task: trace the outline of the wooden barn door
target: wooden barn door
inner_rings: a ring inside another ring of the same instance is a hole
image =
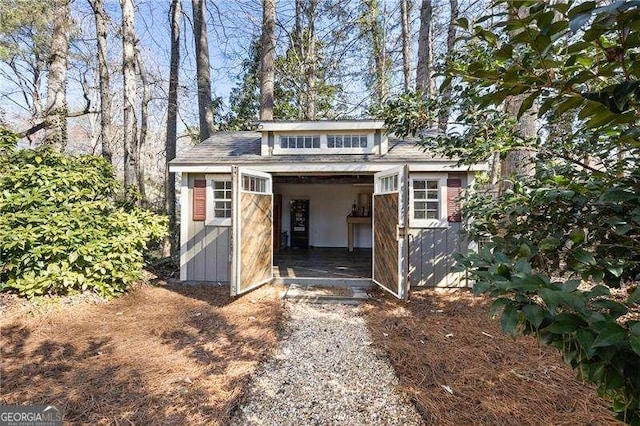
[[[373,255],[372,276],[375,283],[399,298],[406,298],[408,294],[408,271],[409,267],[408,262],[408,167],[406,165],[376,173],[374,179],[373,212]]]
[[[273,276],[273,203],[272,178],[270,174],[233,166],[232,171],[233,208],[232,217],[232,249],[231,292],[232,296],[240,295],[272,280]]]

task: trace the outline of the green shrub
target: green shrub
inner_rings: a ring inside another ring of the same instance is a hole
[[[143,252],[148,241],[163,237],[166,233],[166,218],[140,208],[120,206],[114,199],[119,184],[113,177],[111,165],[102,158],[94,156],[67,156],[46,148],[34,150],[19,150],[5,146],[0,149],[0,194],[0,256],[3,262],[0,268],[0,291],[15,291],[26,297],[48,294],[64,294],[75,291],[94,291],[104,296],[111,296],[124,291],[133,282],[140,278],[143,264]]]

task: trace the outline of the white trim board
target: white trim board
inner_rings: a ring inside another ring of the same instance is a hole
[[[293,122],[281,122],[277,121],[271,122],[261,122],[258,127],[258,131],[272,131],[276,132],[295,131],[316,131],[347,130],[376,130],[385,128],[384,120],[358,120],[356,121],[315,121]]]
[[[249,167],[254,170],[271,173],[290,173],[294,174],[317,173],[374,173],[405,164],[404,161],[385,163],[381,162],[325,163],[312,162],[290,163],[246,163],[238,162],[244,167]],[[408,164],[410,172],[468,172],[489,170],[487,163],[468,166],[459,166],[454,162],[425,162],[421,163]],[[224,165],[170,165],[170,172],[193,173],[231,173],[232,164]]]

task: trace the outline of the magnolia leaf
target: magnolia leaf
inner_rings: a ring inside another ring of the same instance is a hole
[[[578,15],[571,19],[569,26],[571,30],[574,34],[578,32],[578,30],[582,28],[589,20],[592,17],[591,12],[587,12]]]
[[[543,321],[545,317],[545,312],[540,306],[536,305],[525,305],[522,309],[525,317],[533,326],[535,329],[539,328]]]
[[[574,332],[578,328],[582,321],[579,317],[573,314],[567,313],[559,313],[553,320],[551,324],[543,329],[546,331],[557,334],[562,334]]]
[[[626,330],[615,322],[611,321],[604,324],[599,328],[599,332],[592,346],[595,348],[615,345],[621,342],[625,339],[626,335]]]
[[[584,264],[591,265],[595,265],[596,261],[592,253],[588,252],[582,248],[578,248],[574,250],[571,253],[575,259]]]
[[[503,332],[507,333],[513,336],[515,335],[517,327],[519,320],[519,312],[512,303],[506,305],[502,314],[501,325]]]
[[[576,228],[569,233],[569,239],[575,244],[580,244],[584,242],[585,240],[585,233],[583,229],[581,228]]]

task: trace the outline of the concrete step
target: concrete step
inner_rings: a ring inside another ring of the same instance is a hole
[[[314,286],[329,287],[348,287],[369,288],[373,286],[373,281],[369,278],[337,278],[333,277],[329,278],[315,277],[275,277],[272,284],[283,285]]]
[[[366,301],[369,297],[364,287],[356,287],[308,285],[290,284],[282,297],[292,302],[311,303],[348,304],[356,305]]]

